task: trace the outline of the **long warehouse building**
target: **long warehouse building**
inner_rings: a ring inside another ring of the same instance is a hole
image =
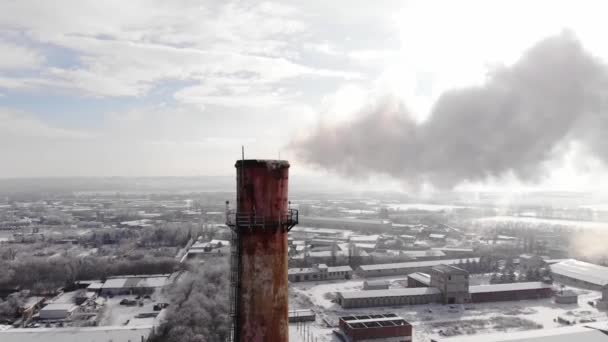
[[[553,293],[552,285],[541,282],[530,282],[503,284],[469,286],[468,272],[453,266],[440,265],[431,269],[430,282],[431,286],[410,288],[338,292],[337,297],[338,303],[344,308],[356,308],[404,305],[416,305],[433,303],[454,304],[523,300],[545,298],[550,297]]]
[[[375,290],[357,291],[339,292],[337,296],[338,303],[344,308],[357,308],[385,306],[408,305],[414,305],[441,302],[442,294],[439,289],[430,287],[420,287],[418,288],[390,289],[386,290]]]
[[[429,273],[433,267],[441,265],[449,265],[456,266],[461,263],[466,263],[468,259],[471,262],[479,262],[479,258],[466,258],[462,259],[452,259],[438,260],[420,261],[412,262],[394,263],[380,264],[362,265],[357,268],[357,274],[363,277],[375,277],[399,275],[406,275],[418,272]]]
[[[608,335],[604,334],[604,329],[600,330],[594,328],[583,326],[572,326],[549,329],[542,329],[504,333],[483,334],[453,337],[439,338],[432,338],[430,342],[570,342],[574,341],[587,342],[608,342]]]
[[[608,282],[608,267],[601,266],[572,259],[569,259],[549,266],[551,270],[553,278],[557,282],[572,286],[585,288],[598,291],[601,291],[607,288]]]

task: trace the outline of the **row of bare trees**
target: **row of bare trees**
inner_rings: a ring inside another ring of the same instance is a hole
[[[9,262],[0,261],[0,288],[17,287],[21,289],[27,289],[39,294],[52,293],[60,288],[72,286],[75,281],[82,280],[104,279],[110,276],[115,276],[135,274],[153,274],[170,273],[180,268],[180,264],[173,257],[148,257],[136,260],[132,260],[124,258],[58,256],[49,258],[28,257]]]

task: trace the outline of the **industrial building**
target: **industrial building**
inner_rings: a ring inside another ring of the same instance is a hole
[[[293,227],[290,233],[296,238],[300,237],[306,239],[310,236],[313,236],[321,238],[328,239],[335,241],[347,241],[352,232],[347,230],[338,229],[322,228],[300,226],[298,227]]]
[[[399,289],[377,290],[338,292],[337,297],[338,303],[344,308],[358,308],[403,305],[414,305],[440,302],[442,295],[440,289],[429,287],[420,287],[418,288],[407,288]]]
[[[608,283],[608,267],[605,267],[572,259],[569,259],[564,261],[553,264],[549,266],[551,270],[554,281],[564,284],[599,291],[601,291],[607,287]]]
[[[588,342],[608,342],[608,336],[600,330],[584,326],[572,326],[549,329],[541,329],[504,333],[499,333],[472,335],[454,337],[436,338],[431,339],[431,342],[569,342],[573,341]]]
[[[471,301],[476,303],[483,302],[512,301],[546,298],[550,297],[553,293],[552,286],[541,282],[523,282],[521,283],[515,283],[499,284],[485,285],[469,286],[469,292],[471,297]]]
[[[430,287],[430,275],[426,273],[418,272],[410,274],[407,275],[407,284],[408,288],[425,287]]]
[[[417,260],[421,261],[428,260],[435,260],[447,257],[445,253],[438,250],[428,249],[426,250],[417,250],[399,251],[398,254],[400,256],[406,257],[413,260]]]
[[[363,289],[366,290],[380,290],[389,289],[390,283],[388,280],[366,280],[363,285]]]
[[[316,320],[316,316],[315,312],[309,309],[302,309],[298,310],[290,310],[289,313],[289,323],[306,322],[313,322]]]
[[[76,305],[67,303],[52,303],[54,304],[49,304],[43,307],[39,312],[39,318],[42,320],[62,320],[68,318],[77,307]]]
[[[117,342],[133,342],[146,341],[154,328],[150,325],[142,326],[128,326],[113,326],[91,327],[57,328],[36,328],[0,330],[0,341],[5,342],[38,342],[42,341],[47,342],[106,342],[110,341]]]
[[[329,228],[338,229],[348,229],[368,232],[372,231],[377,232],[390,232],[392,224],[389,220],[368,220],[344,218],[324,217],[314,217],[308,216],[306,217],[300,217],[299,221],[302,226]]]
[[[100,289],[100,294],[105,296],[110,295],[142,294],[147,293],[151,293],[160,288],[164,287],[169,279],[169,274],[165,275],[137,276],[136,275],[132,276],[114,277],[107,279]]]
[[[449,259],[441,260],[419,261],[414,262],[392,263],[382,264],[362,265],[358,267],[357,272],[361,277],[376,277],[398,275],[406,275],[412,273],[420,272],[429,273],[432,268],[439,265],[458,265],[459,263],[473,262],[473,261],[478,262],[480,258],[466,258],[464,259]]]
[[[347,279],[351,279],[353,271],[350,266],[343,266],[329,267],[324,264],[317,264],[310,268],[290,268],[288,271],[288,279],[290,282],[313,281],[326,280]]]
[[[360,315],[358,316],[345,316],[339,318],[339,326],[343,335],[348,342],[370,342],[374,341],[391,342],[408,342],[412,341],[412,326],[402,318],[395,314],[390,313],[388,314]]]
[[[437,248],[433,248],[430,250],[442,252],[442,253],[448,257],[453,257],[451,258],[460,257],[471,257],[475,254],[473,249],[471,248],[446,247],[435,247]]]
[[[569,290],[563,290],[558,292],[557,292],[554,299],[556,304],[574,304],[578,303],[578,294],[573,291]]]
[[[410,287],[403,289],[393,289],[358,291],[338,292],[337,301],[344,308],[353,308],[404,305],[414,305],[434,303],[453,304],[460,304],[474,302],[510,301],[545,298],[550,297],[553,293],[552,286],[541,282],[533,282],[487,285],[469,286],[468,272],[457,267],[445,265],[439,265],[432,268],[429,281],[430,286],[421,286],[427,280],[424,275],[417,274],[408,276],[408,280],[414,282],[417,287]]]
[[[443,304],[462,304],[470,301],[469,294],[469,275],[467,271],[450,265],[439,265],[432,268],[430,278],[430,283],[431,287],[438,288],[441,292],[443,297],[442,300]]]

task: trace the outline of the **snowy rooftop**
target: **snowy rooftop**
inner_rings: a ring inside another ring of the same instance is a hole
[[[316,234],[327,234],[344,235],[345,231],[347,233],[352,233],[349,231],[336,229],[326,228],[307,227],[303,226],[297,226],[293,228],[292,227],[291,232],[307,233]]]
[[[390,285],[390,281],[382,279],[380,280],[366,280],[365,283],[369,286],[386,286]]]
[[[375,290],[359,291],[339,292],[339,295],[346,299],[364,298],[385,297],[415,296],[426,295],[440,294],[441,293],[439,289],[430,287],[423,287],[419,288],[392,289],[384,290]]]
[[[132,341],[139,341],[147,339],[152,329],[152,326],[139,326],[135,327],[131,326],[118,327],[114,326],[104,326],[106,327],[83,328],[47,328],[25,329],[11,329],[0,332],[0,341],[5,342],[37,342],[41,341],[48,342],[85,342]]]
[[[419,272],[415,272],[417,273],[412,273],[407,275],[407,276],[416,280],[423,283],[429,284],[430,282],[430,275],[425,273]]]
[[[472,293],[500,292],[509,291],[515,291],[530,290],[547,288],[551,288],[551,285],[545,284],[541,282],[523,282],[519,283],[495,284],[489,285],[485,285],[469,286],[469,292]]]
[[[42,308],[41,311],[51,311],[60,310],[71,311],[75,306],[74,304],[66,303],[58,303],[54,304],[49,304]]]
[[[608,267],[601,266],[585,262],[584,262],[571,259],[551,265],[550,267],[552,272],[559,275],[580,280],[601,286],[608,285]]]
[[[102,288],[103,284],[104,283],[98,282],[100,283],[91,283],[87,288],[87,289],[92,290],[97,290]]]
[[[444,264],[457,264],[461,262],[466,262],[467,259],[446,259],[444,260],[420,261],[415,262],[393,263],[383,264],[361,265],[360,268],[364,271],[376,270],[391,269],[407,268],[422,267],[430,267],[439,265]],[[478,262],[480,258],[468,258],[468,260],[472,261],[474,260]]]
[[[380,236],[380,235],[375,234],[377,235],[351,235],[350,237],[350,241],[355,242],[377,242]]]
[[[352,329],[362,329],[373,328],[381,326],[389,326],[410,325],[404,319],[394,314],[375,314],[377,315],[361,316],[350,316],[340,317],[340,320],[344,322]]]
[[[299,219],[306,222],[311,221],[315,221],[336,222],[341,223],[364,224],[369,224],[376,225],[380,224],[385,225],[389,225],[391,221],[385,220],[359,219],[351,218],[337,217],[324,217],[304,216]]]
[[[435,248],[432,248],[432,250],[442,251],[445,252],[445,251],[452,252],[473,252],[473,250],[472,248],[468,248],[450,247],[439,247]]]
[[[352,268],[349,266],[344,266],[328,267],[324,264],[320,264],[316,267],[310,268],[292,268],[288,269],[288,274],[310,274],[319,273],[321,269],[326,270],[328,271],[326,272],[351,272]]]
[[[102,289],[115,288],[126,288],[147,287],[145,288],[154,287],[161,287],[165,285],[169,276],[156,276],[154,277],[135,277],[115,278],[109,279],[103,284]]]
[[[411,250],[407,251],[401,251],[400,254],[410,257],[416,258],[427,257],[444,257],[445,255],[446,254],[442,251],[438,250]]]
[[[471,336],[465,336],[435,339],[438,342],[570,342],[574,341],[595,342],[608,342],[608,336],[597,330],[578,326],[560,328],[532,330],[519,332],[488,334],[482,334]]]
[[[348,272],[352,271],[352,268],[349,266],[338,266],[334,267],[329,267],[328,271],[331,272]]]

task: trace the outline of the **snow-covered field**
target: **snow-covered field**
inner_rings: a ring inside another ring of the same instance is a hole
[[[337,325],[337,317],[345,315],[394,312],[398,314],[414,326],[414,340],[418,342],[428,342],[433,336],[437,337],[440,330],[449,333],[487,333],[501,331],[512,331],[541,328],[549,328],[562,326],[557,320],[558,315],[582,323],[590,320],[601,321],[608,321],[607,312],[600,311],[587,303],[601,298],[601,293],[587,290],[573,289],[580,294],[578,304],[566,305],[554,304],[552,298],[534,300],[507,302],[478,303],[452,308],[448,306],[437,304],[372,308],[344,309],[332,301],[332,293],[339,291],[351,291],[362,290],[363,280],[342,281],[292,284],[290,288],[291,295],[307,299],[299,302],[306,303],[302,307],[313,308],[317,313],[317,322],[308,326],[309,331],[319,341],[340,341],[331,333],[336,327],[326,327],[324,321]],[[290,334],[295,334],[290,341],[306,341],[296,325],[290,325]],[[397,286],[400,278],[392,278],[392,285]]]
[[[493,216],[491,217],[487,217],[476,219],[476,221],[482,223],[505,222],[513,222],[526,223],[534,225],[558,225],[568,227],[576,228],[599,229],[608,229],[608,222],[581,221],[573,220],[551,219],[547,219],[531,217],[505,216]]]
[[[388,209],[405,211],[406,210],[414,210],[435,211],[449,211],[455,209],[460,209],[469,208],[464,206],[448,205],[435,204],[415,203],[400,203],[398,204],[390,204],[386,207],[390,208]]]

